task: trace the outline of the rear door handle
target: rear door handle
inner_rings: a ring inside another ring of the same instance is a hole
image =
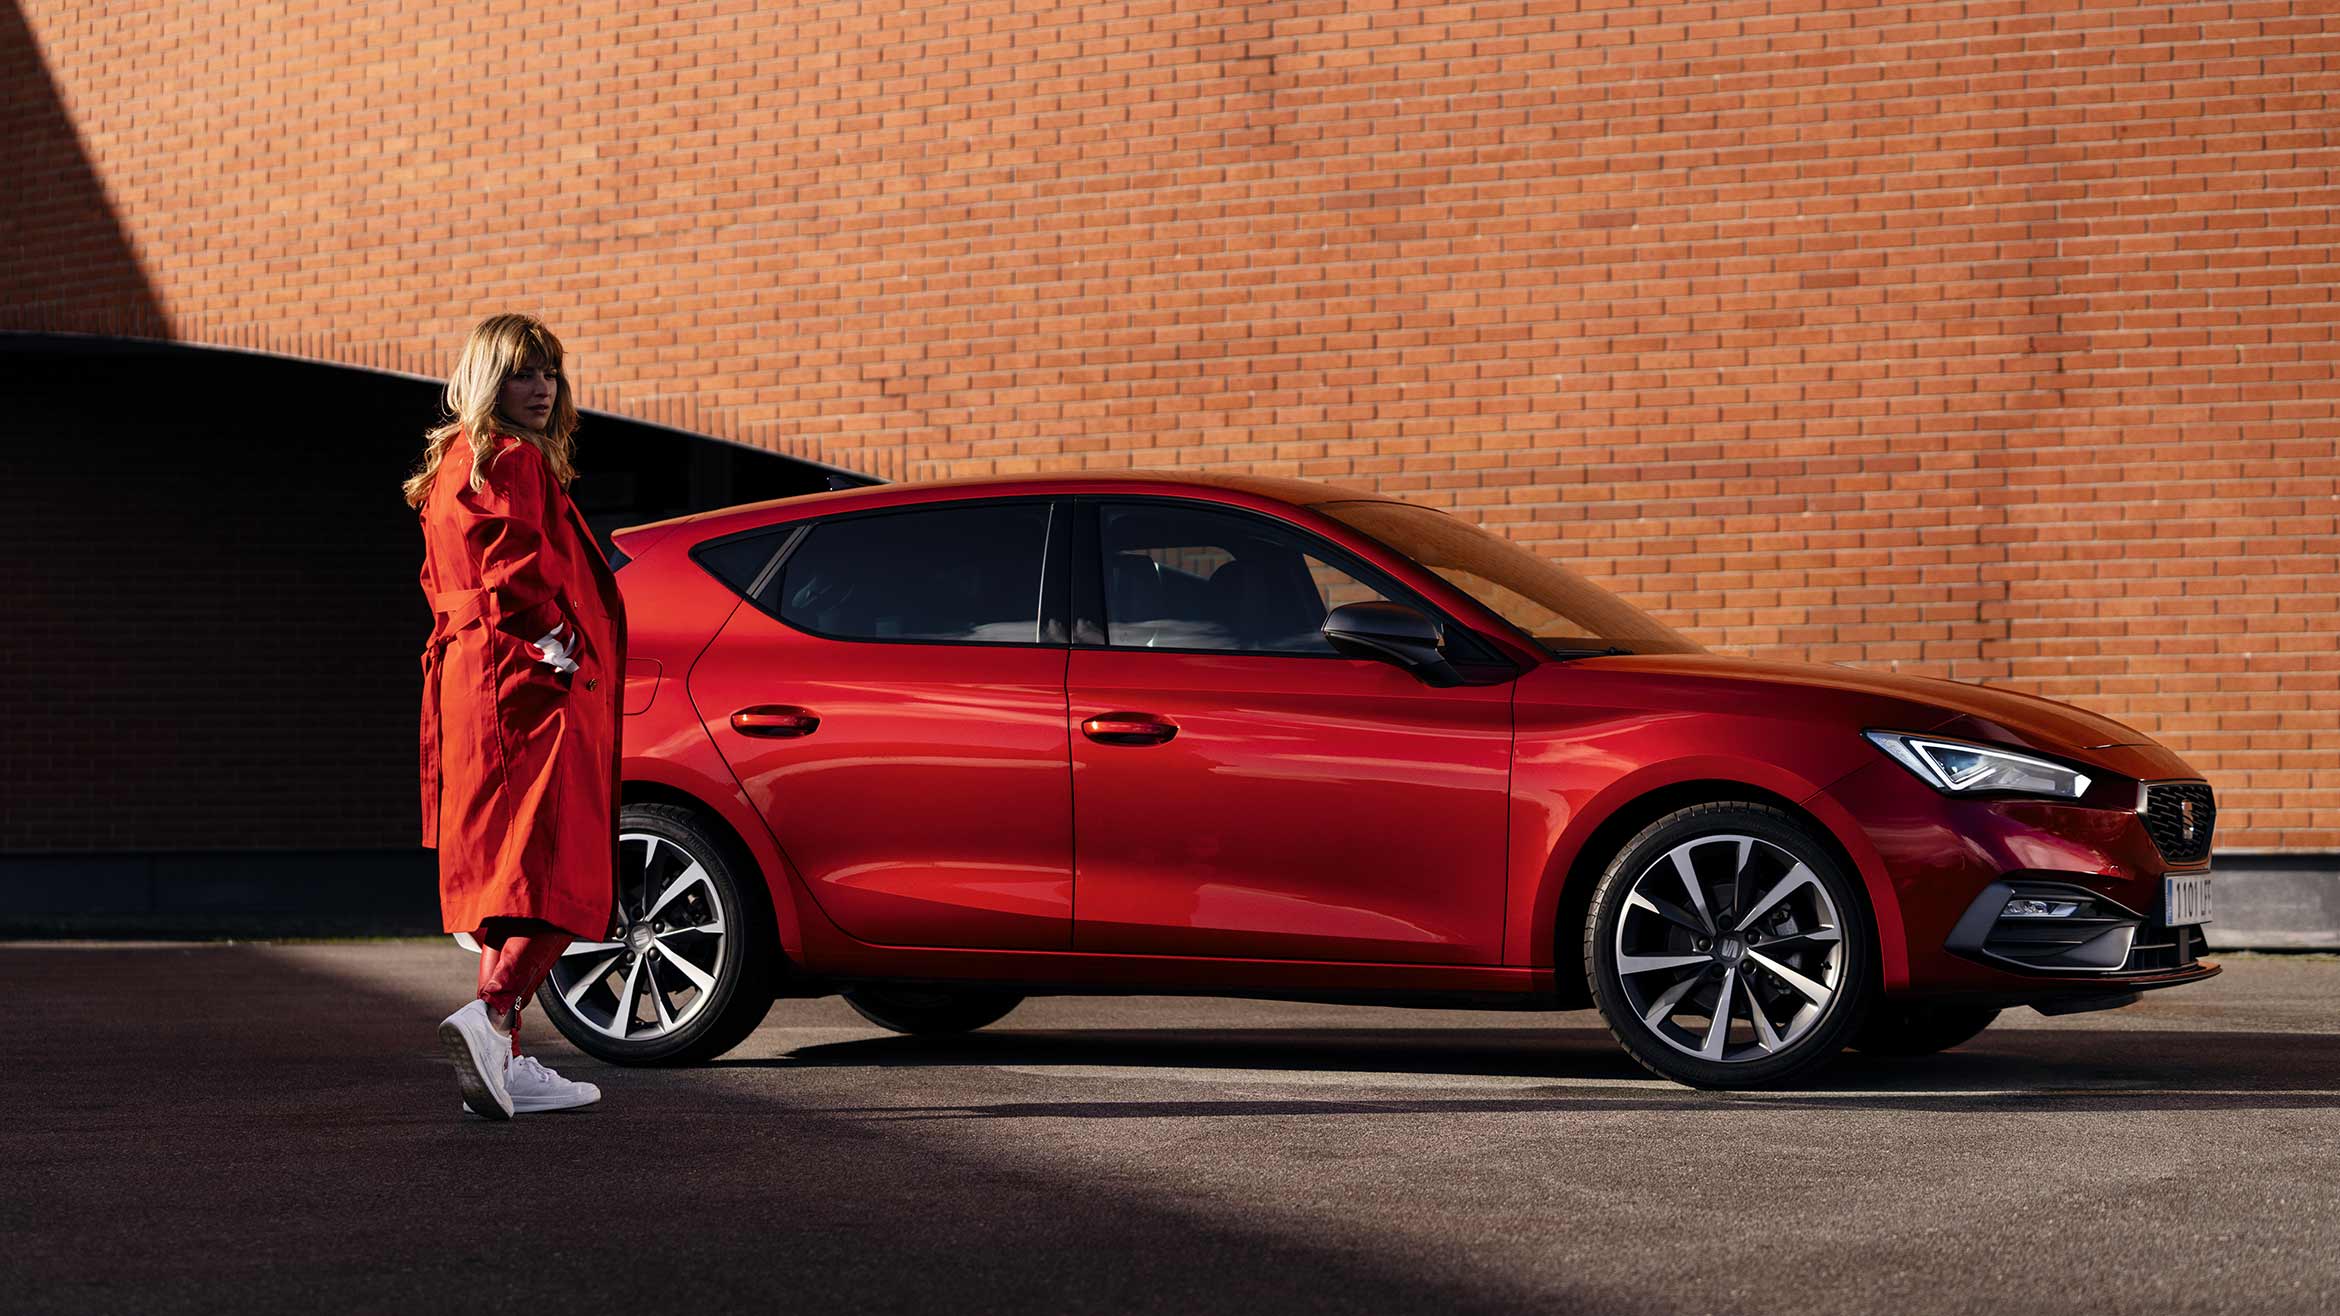
[[[789,738],[807,736],[817,729],[820,719],[816,714],[799,707],[775,705],[760,705],[739,710],[730,715],[730,726],[741,734],[766,738]]]
[[[1114,712],[1089,718],[1082,722],[1082,733],[1101,744],[1137,746],[1162,744],[1172,739],[1179,728],[1168,719],[1142,713]]]

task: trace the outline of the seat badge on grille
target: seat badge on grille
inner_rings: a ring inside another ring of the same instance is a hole
[[[2196,837],[2195,804],[2191,799],[2185,799],[2180,801],[2180,817],[2182,825],[2182,840],[2191,841]]]

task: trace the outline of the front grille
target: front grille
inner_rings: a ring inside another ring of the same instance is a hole
[[[2210,854],[2215,820],[2215,806],[2212,788],[2205,783],[2150,784],[2146,789],[2145,825],[2164,860],[2174,864],[2192,864],[2204,859]]]

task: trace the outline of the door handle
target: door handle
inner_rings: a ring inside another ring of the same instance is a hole
[[[1088,718],[1081,723],[1083,734],[1101,744],[1139,746],[1165,744],[1174,737],[1178,727],[1168,719],[1140,713],[1116,712]]]
[[[730,716],[730,726],[741,734],[766,738],[790,738],[808,735],[817,729],[820,720],[817,715],[805,709],[791,706],[761,705],[738,710]]]

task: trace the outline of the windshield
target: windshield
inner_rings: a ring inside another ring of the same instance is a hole
[[[1563,653],[1614,647],[1637,653],[1697,653],[1702,647],[1583,577],[1461,519],[1415,505],[1389,502],[1345,501],[1317,505],[1314,509],[1366,534],[1428,568],[1550,650]]]

